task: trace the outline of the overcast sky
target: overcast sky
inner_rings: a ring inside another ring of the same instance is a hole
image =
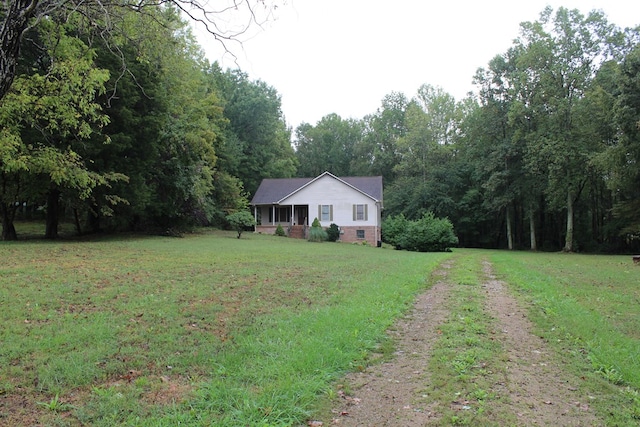
[[[241,68],[254,80],[260,79],[276,89],[282,98],[282,108],[288,125],[295,129],[302,121],[314,125],[326,114],[336,113],[343,118],[361,118],[378,110],[384,96],[392,92],[401,92],[411,99],[422,84],[439,86],[459,100],[474,89],[472,78],[478,68],[485,67],[494,56],[505,52],[517,36],[520,22],[537,20],[544,7],[579,9],[585,15],[593,8],[604,11],[610,22],[624,28],[640,25],[640,0],[526,0],[452,0],[444,1],[410,0],[286,0],[287,4],[278,8],[276,19],[264,25],[263,29],[239,45],[228,46],[237,57],[237,64],[215,41],[196,30],[200,43],[211,61],[219,61],[224,68]]]

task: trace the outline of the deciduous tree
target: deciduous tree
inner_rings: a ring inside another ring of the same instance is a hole
[[[299,163],[298,176],[312,177],[328,171],[338,176],[347,176],[352,175],[351,168],[354,161],[354,150],[363,137],[363,125],[361,121],[352,119],[343,119],[338,115],[334,113],[325,116],[314,126],[304,123],[297,128],[295,142],[296,156]]]
[[[144,16],[151,10],[149,22],[153,22],[153,10],[170,5],[181,11],[195,21],[204,26],[214,39],[226,46],[228,42],[236,41],[251,28],[271,18],[278,2],[258,0],[247,0],[216,2],[216,9],[205,1],[195,0],[170,0],[166,2],[154,0],[141,0],[137,1],[93,0],[88,2],[80,0],[8,0],[3,2],[0,11],[0,100],[6,95],[16,75],[16,68],[20,57],[21,43],[24,35],[29,29],[41,25],[51,18],[59,22],[78,21],[83,22],[86,28],[93,28],[97,37],[102,38],[115,48],[113,52],[120,57],[117,46],[111,44],[111,39],[122,36],[131,37],[130,23],[124,16],[131,11]],[[126,60],[121,63],[126,67]]]
[[[76,38],[68,36],[63,28],[58,26],[40,26],[38,35],[44,47],[40,63],[45,65],[38,69],[34,67],[31,74],[20,75],[9,92],[0,103],[0,120],[3,125],[0,166],[2,185],[3,239],[16,238],[12,223],[16,202],[22,202],[25,192],[47,194],[49,198],[47,232],[47,237],[57,237],[57,201],[62,189],[71,189],[81,198],[87,198],[95,187],[123,177],[106,171],[96,172],[89,169],[80,154],[78,147],[109,121],[95,101],[96,94],[103,91],[109,73],[94,66],[95,52]]]

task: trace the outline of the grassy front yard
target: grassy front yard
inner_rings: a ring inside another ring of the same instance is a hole
[[[484,315],[481,260],[491,261],[496,274],[527,308],[538,334],[548,342],[568,371],[583,381],[586,389],[593,390],[593,410],[611,425],[633,425],[640,417],[640,310],[640,270],[628,257],[457,250],[452,254],[424,254],[335,243],[312,244],[305,241],[248,233],[238,240],[232,232],[204,232],[183,238],[124,237],[87,241],[46,242],[34,240],[0,244],[0,425],[107,426],[122,425],[259,426],[301,425],[336,396],[336,387],[345,372],[363,370],[378,357],[390,358],[395,346],[384,332],[410,307],[417,293],[432,285],[431,273],[447,258],[455,257],[457,267],[450,274],[456,293],[430,365],[436,387],[427,394],[446,403],[452,393],[473,395],[487,415],[492,413],[489,405],[496,401],[486,367],[475,372],[478,359],[494,365],[499,374],[503,348],[491,341],[492,319]],[[453,413],[448,419],[465,421]]]
[[[0,243],[0,323],[0,419],[12,424],[79,425],[175,425],[180,422],[190,425],[286,425],[306,420],[318,394],[329,392],[331,383],[345,372],[366,364],[371,351],[385,351],[385,330],[406,309],[417,292],[425,288],[430,271],[449,254],[420,254],[342,244],[319,244],[247,233],[238,241],[233,233],[215,232],[181,238],[113,238],[89,242],[72,241]]]

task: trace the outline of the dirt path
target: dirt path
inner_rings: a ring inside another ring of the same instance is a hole
[[[452,264],[444,264],[436,274],[439,278],[435,285],[427,292],[419,296],[410,315],[398,323],[396,329],[390,333],[397,341],[397,350],[393,360],[372,367],[364,372],[350,375],[345,381],[351,386],[354,397],[346,397],[344,406],[335,412],[340,416],[332,422],[341,426],[400,426],[407,427],[422,426],[428,423],[430,416],[429,412],[414,407],[414,402],[428,380],[428,365],[430,350],[438,336],[436,326],[444,322],[448,314],[447,302],[451,288],[446,281],[447,271]]]
[[[597,420],[589,410],[589,397],[580,395],[578,391],[578,378],[572,378],[564,374],[563,370],[549,356],[549,351],[544,340],[532,333],[533,326],[526,316],[526,312],[510,294],[503,283],[495,278],[490,263],[484,261],[484,269],[486,280],[484,284],[487,294],[486,307],[488,312],[497,319],[502,341],[507,354],[506,379],[504,383],[498,384],[495,391],[510,398],[512,409],[520,419],[525,420],[527,425],[561,426],[587,426],[598,425]]]
[[[349,375],[344,382],[351,388],[343,397],[341,406],[334,409],[333,421],[318,425],[363,426],[395,426],[410,427],[430,425],[443,425],[437,414],[424,405],[423,391],[429,382],[429,359],[433,345],[438,338],[438,327],[449,317],[448,301],[456,285],[447,280],[447,271],[452,267],[451,263],[443,265],[436,274],[437,282],[430,290],[419,296],[410,315],[398,323],[392,334],[397,340],[397,352],[391,361],[370,367],[365,372]],[[560,367],[554,364],[544,341],[532,333],[533,328],[526,316],[526,312],[510,294],[506,286],[494,277],[490,263],[485,261],[483,286],[486,295],[485,308],[487,315],[495,319],[496,337],[506,350],[505,358],[507,365],[502,373],[496,373],[494,393],[501,397],[490,404],[505,406],[495,413],[508,412],[522,421],[522,425],[557,426],[586,426],[599,425],[589,408],[588,396],[579,395],[576,378],[567,378]],[[498,426],[501,420],[494,420]]]

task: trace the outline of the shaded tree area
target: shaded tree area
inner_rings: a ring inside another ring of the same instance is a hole
[[[31,216],[46,222],[46,237],[56,238],[60,221],[73,221],[78,233],[126,230],[165,232],[200,224],[222,224],[228,214],[247,208],[247,191],[254,190],[262,176],[294,176],[295,160],[277,92],[263,82],[250,80],[242,72],[226,71],[206,61],[178,7],[149,4],[143,13],[134,7],[117,8],[108,16],[117,20],[120,31],[105,33],[102,25],[87,25],[86,16],[70,12],[51,15],[47,20],[34,22],[23,34],[11,84],[0,101],[0,213],[2,217],[2,238],[9,241],[18,238],[13,221],[22,216]]]

